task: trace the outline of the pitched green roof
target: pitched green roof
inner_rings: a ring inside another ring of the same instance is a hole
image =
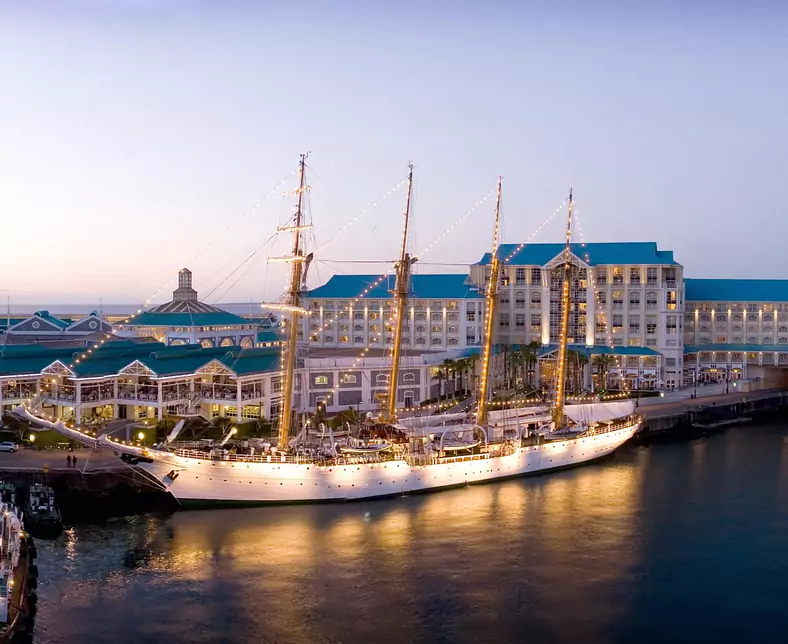
[[[229,326],[250,325],[250,321],[242,317],[225,311],[197,313],[182,313],[150,312],[146,311],[125,322],[121,326],[131,327],[138,326],[171,327]]]
[[[589,357],[596,355],[640,356],[661,356],[661,353],[651,348],[647,347],[617,346],[611,347],[604,345],[598,345],[590,347],[582,344],[570,344],[567,349],[581,353]],[[552,344],[540,348],[537,354],[541,357],[558,349],[558,345]]]
[[[218,358],[218,360],[238,375],[246,375],[252,373],[259,373],[279,370],[281,363],[281,351],[279,347],[272,347],[249,349],[242,349],[236,346],[233,350]]]
[[[257,343],[273,343],[282,342],[283,338],[281,334],[277,332],[273,331],[259,331],[257,334]]]
[[[673,256],[673,251],[660,251],[655,242],[602,242],[604,243],[572,244],[572,252],[579,258],[593,266],[598,265],[639,265],[643,264],[656,265],[678,265]],[[517,251],[519,244],[502,244],[498,249],[497,256],[511,265],[544,266],[557,257],[564,250],[564,245],[559,243],[537,243],[527,244]],[[477,265],[488,265],[491,260],[491,253],[486,253]]]

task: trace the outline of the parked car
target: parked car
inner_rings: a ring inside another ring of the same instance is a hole
[[[14,442],[6,441],[8,442],[0,442],[0,451],[13,452],[17,451],[18,447]]]

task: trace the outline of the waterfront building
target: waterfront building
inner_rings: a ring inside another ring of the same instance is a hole
[[[8,316],[0,321],[0,345],[11,344],[41,344],[67,346],[84,346],[89,343],[106,336],[112,332],[112,325],[95,311],[85,316],[76,319],[55,317],[46,310],[40,310],[29,316],[13,318]]]
[[[311,313],[304,318],[303,337],[307,338],[310,345],[322,347],[357,347],[359,351],[368,346],[390,347],[393,341],[394,329],[393,325],[394,301],[392,294],[396,277],[392,275],[334,275],[323,285],[309,291],[304,299],[304,305]],[[408,310],[404,319],[402,345],[404,349],[413,349],[422,352],[450,350],[479,345],[482,335],[484,295],[464,274],[418,274],[411,277]]]
[[[80,353],[68,348],[53,348],[37,345],[4,347],[0,352],[0,409],[5,414],[21,403],[32,400],[41,405],[48,416],[71,419],[79,423],[92,418],[161,419],[167,414],[184,413],[188,407],[207,417],[230,416],[240,421],[244,418],[277,417],[281,390],[279,369],[280,353],[279,348],[249,349],[237,346],[205,348],[199,345],[171,346],[156,342],[140,343],[127,340],[106,343],[89,353]]]
[[[788,365],[788,280],[756,279],[697,279],[687,278],[686,283],[686,300],[684,348],[686,354],[684,384],[690,386],[704,382],[736,381],[745,378],[759,378],[771,384],[782,384],[783,371]]]
[[[198,344],[206,348],[239,346],[243,348],[254,348],[257,344],[257,324],[250,320],[199,301],[197,292],[192,286],[192,272],[185,268],[178,273],[178,287],[173,293],[172,301],[137,314],[117,324],[114,333],[121,338],[142,337],[152,337],[169,346],[180,346],[190,344]]]
[[[672,251],[662,251],[652,242],[573,244],[574,275],[572,301],[577,303],[570,313],[570,343],[599,348],[595,356],[612,348],[622,366],[610,368],[610,377],[634,381],[659,370],[656,385],[679,386],[683,367],[682,334],[681,330],[684,306],[683,268],[674,260]],[[502,245],[498,250],[502,264],[494,339],[496,344],[552,346],[558,338],[563,244]],[[477,346],[481,338],[484,312],[484,295],[489,277],[491,257],[488,253],[465,274],[413,275],[402,347],[432,352]],[[304,304],[312,313],[304,319],[304,334],[310,345],[324,347],[391,345],[393,337],[392,315],[394,276],[335,275],[325,284],[309,292]]]

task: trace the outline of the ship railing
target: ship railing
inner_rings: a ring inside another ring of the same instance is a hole
[[[182,457],[210,461],[246,463],[265,463],[278,464],[282,463],[323,465],[328,466],[366,464],[385,462],[381,459],[376,459],[368,455],[359,457],[341,456],[334,458],[316,458],[304,455],[278,454],[236,454],[228,453],[226,456],[205,451],[184,449],[174,449],[173,454]],[[408,461],[407,455],[396,455],[394,459]]]

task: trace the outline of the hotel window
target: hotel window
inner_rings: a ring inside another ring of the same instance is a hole
[[[359,344],[364,342],[364,341],[363,337],[359,336],[355,336],[354,339],[354,343]]]
[[[517,268],[516,270],[515,283],[518,285],[522,285],[526,283],[526,273],[525,268]]]
[[[450,334],[456,334],[458,331],[458,327],[456,326],[450,326],[447,328],[447,332]]]
[[[410,344],[410,339],[406,337],[403,337],[401,341],[402,345]]]
[[[386,344],[392,344],[393,342],[393,338],[387,336],[385,340]]]
[[[634,292],[630,292],[629,297],[629,304],[630,308],[640,308],[640,291],[634,291]]]
[[[782,337],[778,339],[778,344],[788,344],[788,338]],[[781,357],[782,359],[782,356]]]
[[[508,328],[510,324],[510,314],[508,313],[502,313],[499,318],[501,327],[506,327]]]
[[[747,328],[748,331],[753,332],[757,332],[758,328],[757,325],[749,325]]]
[[[328,385],[328,377],[326,376],[315,376],[314,380],[314,384],[317,385]]]
[[[374,320],[379,318],[379,314],[380,313],[372,311],[374,312],[370,312],[368,316],[370,318],[368,319]]]
[[[623,284],[624,280],[623,275],[623,269],[620,267],[613,267],[613,278],[612,283],[615,285]]]
[[[447,317],[448,321],[451,322],[458,322],[459,320],[459,315],[456,313],[449,313]]]
[[[335,305],[334,306],[334,301],[326,300],[323,305],[325,309],[326,308],[333,309]]]
[[[442,342],[443,341],[439,338],[433,338],[431,342],[432,345],[440,345]]]
[[[780,326],[777,330],[781,333],[788,333],[788,327],[784,326]]]
[[[355,312],[354,315],[354,320],[363,320],[364,318],[364,313],[362,312]]]
[[[432,314],[431,315],[431,321],[434,322],[442,322],[443,318],[442,313],[434,313]]]
[[[342,343],[348,343],[349,341],[349,336],[345,335],[341,335],[343,336],[339,336],[339,342]]]
[[[541,292],[539,291],[532,291],[530,297],[530,301],[532,305],[540,305],[541,303]]]
[[[716,343],[725,343],[726,341],[726,336],[717,336],[716,341]]]
[[[630,279],[629,281],[631,285],[639,285],[641,282],[641,271],[639,267],[630,267]]]
[[[732,321],[737,322],[741,322],[742,320],[742,316],[739,314],[736,314],[732,315]]]
[[[458,303],[456,300],[452,300],[447,302],[447,309],[452,310],[457,310],[458,308]]]
[[[657,309],[657,293],[653,291],[646,292],[646,309]]]
[[[657,342],[658,341],[654,338],[647,338],[645,343],[647,347],[652,347],[656,346]]]
[[[339,327],[339,331],[345,331],[345,332],[349,330],[349,326],[346,324],[340,324]]]
[[[613,332],[618,332],[622,330],[623,324],[623,315],[616,314],[612,316],[612,320]]]
[[[727,322],[727,316],[724,314],[720,314],[715,317],[715,321],[718,323],[723,323]]]
[[[706,344],[710,344],[710,339],[708,336],[704,336],[700,338],[700,343],[705,345]]]
[[[365,331],[364,330],[364,326],[362,325],[354,325],[354,331],[361,332]]]
[[[677,330],[677,316],[673,315],[668,315],[666,318],[666,329],[668,334],[675,334]]]
[[[402,329],[403,333],[409,333],[410,331],[410,327],[407,325],[403,325]]]
[[[747,304],[746,310],[749,312],[757,312],[758,309],[757,304],[751,303],[752,304]]]
[[[531,268],[531,285],[541,285],[542,278],[541,277],[541,268]]]
[[[740,332],[742,331],[742,327],[737,325],[738,326],[733,326],[732,329],[735,332]]]
[[[734,344],[738,344],[742,342],[742,337],[740,336],[735,336],[731,339]]]
[[[539,314],[531,314],[530,319],[531,327],[534,328],[541,330],[541,315]]]
[[[619,310],[623,308],[623,291],[616,290],[612,292],[612,306],[614,310]]]
[[[607,325],[605,320],[605,316],[601,315],[597,315],[595,322],[595,328],[597,333],[605,333],[607,329]]]
[[[764,336],[762,344],[772,344],[773,341],[771,336]]]
[[[652,315],[646,316],[646,333],[649,335],[656,335],[657,329],[657,317]]]
[[[380,325],[376,324],[371,324],[369,327],[370,332],[379,332],[380,328]]]
[[[599,267],[596,272],[596,281],[597,285],[603,286],[607,284],[607,267]]]
[[[475,310],[470,310],[466,311],[466,321],[471,322],[475,322],[476,320],[476,314]]]
[[[525,293],[524,291],[515,291],[515,308],[520,309],[524,309],[526,304]]]
[[[405,382],[414,382],[415,380],[415,374],[413,373],[404,373],[402,377],[402,381]]]
[[[597,292],[597,303],[602,306],[606,305],[607,301],[606,292],[604,291],[601,291]]]
[[[458,344],[458,340],[455,338],[449,338],[448,341],[448,345],[456,345]]]
[[[667,291],[667,310],[677,310],[677,291]]]
[[[752,344],[757,343],[757,337],[753,336],[748,336],[747,341],[747,342]]]
[[[333,336],[328,335],[324,337],[324,341],[327,342],[333,342]]]
[[[425,338],[421,337],[417,338],[416,339],[416,344],[419,345],[424,345],[426,341]]]
[[[628,346],[641,346],[641,339],[639,338],[629,338],[627,342]]]
[[[431,328],[432,332],[435,333],[441,333],[443,329],[444,328],[440,325],[433,325]]]
[[[634,334],[640,334],[640,315],[629,315],[629,333]]]
[[[426,327],[422,325],[418,325],[416,328],[416,332],[419,333],[425,333],[426,331]]]
[[[444,306],[442,301],[432,301],[431,304],[431,308],[434,309],[440,309]]]
[[[375,375],[375,382],[378,384],[382,383],[383,384],[387,384],[389,381],[389,375],[387,374],[382,374],[380,373]]]
[[[755,314],[751,314],[753,313],[749,314],[748,313],[747,320],[751,322],[755,322],[758,320],[758,316]]]
[[[500,285],[506,288],[509,284],[509,276],[505,269],[501,271],[500,278]]]
[[[510,297],[508,291],[504,291],[499,294],[499,303],[502,304],[509,305],[510,301]]]
[[[425,313],[417,313],[416,316],[416,320],[419,321],[426,321],[427,317]]]
[[[385,300],[383,303],[383,309],[389,311],[392,309],[392,305],[393,305],[391,300]]]
[[[466,344],[471,345],[472,345],[476,342],[475,333],[475,329],[471,328],[467,328],[469,329],[466,329]]]
[[[376,337],[371,337],[369,341],[370,344],[378,344],[380,340],[379,336],[374,336]]]
[[[655,267],[649,267],[646,269],[647,273],[647,285],[654,285],[658,283],[658,269]]]
[[[525,314],[516,314],[515,319],[515,324],[516,328],[521,330],[525,328]]]
[[[342,383],[345,384],[356,384],[357,382],[357,378],[355,375],[349,374],[343,374],[342,379]]]

